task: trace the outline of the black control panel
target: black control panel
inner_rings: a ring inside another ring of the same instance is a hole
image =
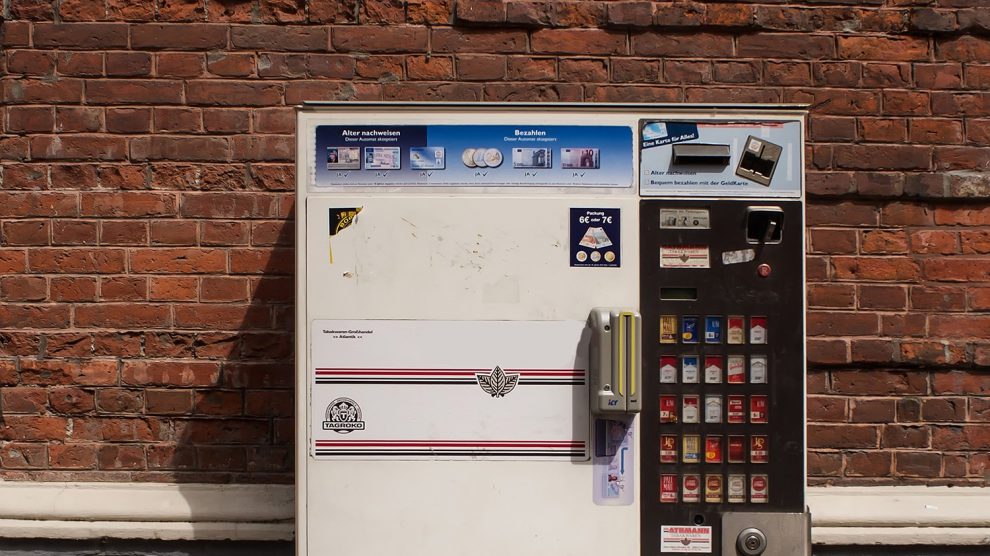
[[[718,200],[641,200],[641,306],[643,333],[643,369],[641,531],[643,556],[660,554],[662,543],[708,543],[717,555],[721,541],[721,515],[725,512],[804,512],[804,358],[803,204],[798,199]]]

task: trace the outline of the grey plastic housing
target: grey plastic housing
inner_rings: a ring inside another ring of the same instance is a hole
[[[612,308],[593,308],[588,321],[591,332],[590,357],[590,407],[593,414],[628,414],[641,412],[642,372],[642,336],[641,315],[636,311]]]

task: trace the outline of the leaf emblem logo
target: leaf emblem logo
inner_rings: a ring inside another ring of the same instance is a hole
[[[476,373],[476,378],[478,383],[482,390],[494,398],[500,398],[511,392],[515,388],[518,383],[519,377],[518,373],[509,374],[505,373],[498,365],[489,374],[480,373]]]

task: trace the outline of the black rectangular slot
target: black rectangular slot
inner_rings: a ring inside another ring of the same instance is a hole
[[[727,166],[730,161],[730,149],[729,145],[723,144],[674,144],[672,151],[672,163],[676,165],[712,165]]]
[[[660,299],[664,301],[694,301],[698,299],[698,292],[697,288],[677,287],[660,287]]]

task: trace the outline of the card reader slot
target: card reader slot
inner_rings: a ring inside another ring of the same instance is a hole
[[[731,156],[730,146],[726,144],[705,144],[692,143],[688,144],[677,144],[673,145],[672,163],[676,165],[712,165],[725,166],[729,165]]]

